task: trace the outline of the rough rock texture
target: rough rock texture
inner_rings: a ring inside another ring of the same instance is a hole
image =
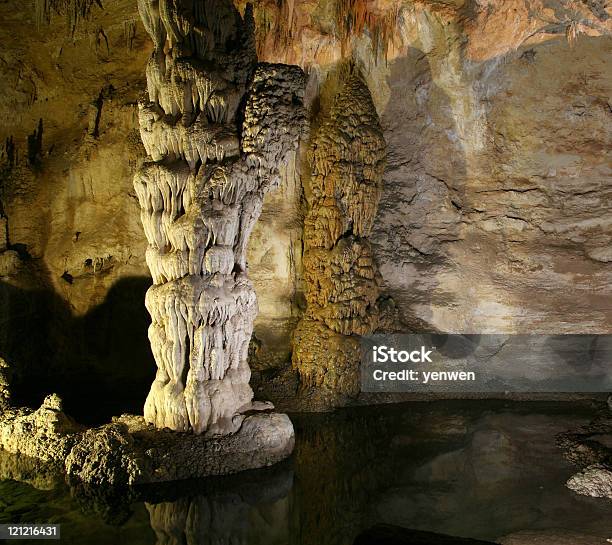
[[[66,460],[65,468],[69,476],[89,485],[102,484],[120,486],[156,483],[198,478],[214,475],[224,475],[275,464],[290,455],[294,445],[294,434],[291,422],[286,415],[274,413],[247,415],[238,433],[213,439],[198,435],[157,430],[146,424],[142,417],[130,416],[118,417],[113,423],[87,431],[71,451]]]
[[[247,276],[247,246],[252,229],[261,212],[265,192],[280,184],[280,167],[297,147],[304,123],[302,104],[304,77],[300,68],[278,65],[259,65],[252,76],[256,60],[249,12],[243,20],[230,2],[160,4],[144,0],[138,4],[145,26],[155,45],[147,68],[148,100],[140,105],[141,137],[150,159],[135,177],[134,184],[142,210],[141,217],[149,245],[146,256],[154,284],[147,293],[146,305],[153,319],[148,334],[159,371],[145,403],[144,419],[160,428],[222,436],[237,431],[245,417],[241,414],[253,408],[248,352],[257,307],[255,291]],[[238,107],[246,95],[244,110]],[[241,131],[240,140],[236,130],[237,123]]]
[[[582,470],[572,476],[566,483],[567,487],[579,494],[595,497],[612,499],[612,417],[607,407],[601,410],[601,414],[589,424],[576,429],[557,435],[557,443],[563,451],[566,458]]]
[[[378,301],[380,280],[367,237],[370,233],[382,190],[382,178],[385,161],[385,144],[376,112],[367,87],[360,77],[349,77],[336,98],[328,119],[323,122],[313,140],[310,157],[312,172],[308,196],[309,210],[305,220],[303,265],[307,307],[304,318],[298,325],[294,334],[293,366],[298,370],[302,383],[312,387],[323,387],[342,394],[355,394],[359,391],[358,380],[359,340],[356,336],[373,332],[378,327],[379,315]]]
[[[86,430],[65,459],[65,470],[69,476],[89,485],[114,487],[134,484],[142,475],[143,456],[139,457],[134,445],[134,439],[129,435],[127,426],[120,423],[112,423],[101,427]]]
[[[599,498],[607,498],[612,500],[612,470],[604,466],[598,465],[592,465],[580,472],[570,478],[567,482],[567,487],[579,494]]]
[[[572,48],[562,41],[519,51],[475,65],[461,60],[460,35],[450,36],[440,26],[432,25],[436,43],[417,46],[391,68],[391,97],[382,118],[392,157],[385,178],[385,190],[373,236],[385,286],[396,300],[406,324],[455,332],[507,332],[602,333],[610,331],[610,268],[604,256],[610,244],[608,218],[610,206],[609,172],[599,153],[609,140],[605,69],[598,56],[607,49],[607,40],[583,38]],[[580,69],[564,75],[562,85],[553,75],[560,62]],[[402,100],[406,87],[415,87],[415,95]],[[421,48],[434,48],[427,57],[421,57]]]
[[[213,475],[225,475],[272,465],[288,457],[293,450],[295,439],[293,427],[289,418],[283,414],[263,412],[246,416],[239,430],[232,435],[215,438],[166,430],[157,430],[140,416],[124,415],[103,426],[88,429],[73,422],[62,410],[61,400],[55,394],[47,397],[38,410],[8,408],[0,413],[0,467],[4,468],[6,477],[19,474],[25,479],[31,479],[39,472],[47,481],[63,471],[74,485],[83,486],[95,494],[96,488],[114,490],[136,485],[200,478]],[[18,455],[22,460],[16,460],[9,455]]]
[[[609,120],[610,72],[604,59],[610,54],[611,7],[595,3],[571,1],[454,2],[407,2],[379,0],[358,2],[260,2],[256,7],[258,46],[267,60],[296,62],[309,69],[309,96],[316,105],[332,101],[334,72],[346,57],[361,67],[380,117],[389,151],[383,193],[371,238],[386,293],[392,296],[407,327],[463,332],[610,332],[610,247],[610,170],[602,154],[610,142]]]
[[[62,412],[61,400],[55,395],[49,395],[44,401],[40,408],[34,411],[27,408],[9,408],[0,413],[0,449],[15,454],[21,455],[55,465],[63,466],[64,461],[77,440],[82,429]]]

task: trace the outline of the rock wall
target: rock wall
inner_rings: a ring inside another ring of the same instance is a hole
[[[564,39],[497,52],[484,59],[471,59],[475,45],[464,46],[465,30],[432,18],[419,18],[406,58],[399,58],[390,63],[389,94],[382,116],[390,157],[385,178],[385,189],[373,237],[386,288],[396,300],[406,323],[459,332],[610,333],[610,230],[611,191],[609,166],[601,155],[610,143],[610,74],[603,60],[610,50],[610,37],[581,37],[573,44]]]
[[[260,51],[267,60],[295,62],[307,68],[312,109],[326,108],[334,95],[334,75],[347,58],[361,68],[379,114],[388,151],[383,194],[373,228],[374,253],[383,279],[383,290],[395,300],[405,327],[462,332],[516,332],[601,333],[610,331],[610,170],[604,155],[610,144],[610,72],[606,60],[610,50],[611,10],[599,4],[564,0],[549,2],[412,2],[368,1],[259,3],[255,11]]]

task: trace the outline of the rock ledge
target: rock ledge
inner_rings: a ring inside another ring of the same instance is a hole
[[[262,412],[247,416],[237,432],[229,436],[213,437],[157,429],[145,422],[143,416],[125,415],[114,418],[112,422],[99,427],[86,429],[71,421],[61,410],[61,404],[50,402],[51,396],[35,411],[26,408],[10,409],[0,414],[0,448],[11,453],[33,457],[64,471],[69,479],[87,484],[118,487],[140,485],[229,474],[272,465],[286,458],[292,453],[295,440],[293,427],[288,415],[272,412]]]

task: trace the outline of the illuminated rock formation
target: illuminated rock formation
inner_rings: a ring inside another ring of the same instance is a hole
[[[379,276],[374,263],[368,238],[382,191],[382,179],[385,160],[385,142],[375,108],[366,85],[359,77],[351,76],[335,100],[328,119],[322,125],[314,139],[310,156],[312,171],[308,213],[304,232],[304,277],[306,289],[307,312],[295,331],[293,361],[303,382],[310,385],[325,386],[339,393],[356,394],[359,353],[358,335],[370,334],[378,325]]]
[[[160,428],[223,435],[235,432],[241,426],[244,411],[270,406],[253,404],[247,353],[257,307],[255,292],[247,276],[246,251],[249,236],[261,210],[264,194],[280,182],[279,168],[296,147],[305,122],[302,104],[304,76],[300,68],[280,65],[256,64],[251,16],[248,9],[243,20],[230,2],[160,2],[139,0],[139,11],[155,48],[147,66],[148,100],[140,105],[141,137],[149,158],[135,177],[134,184],[142,210],[141,217],[149,247],[145,256],[155,284],[147,292],[146,305],[152,317],[149,335],[158,371],[144,408],[145,419]]]

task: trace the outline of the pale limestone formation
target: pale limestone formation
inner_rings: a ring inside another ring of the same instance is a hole
[[[582,471],[574,475],[568,480],[566,484],[568,488],[579,494],[599,498],[607,498],[612,500],[612,470],[604,465],[593,464]]]
[[[62,411],[62,402],[58,395],[48,395],[38,410],[8,407],[0,412],[0,475],[25,475],[35,470],[55,475],[64,473],[71,483],[94,491],[100,487],[121,488],[128,486],[199,478],[215,475],[224,475],[275,464],[291,454],[295,441],[293,426],[286,414],[257,412],[246,417],[237,433],[225,437],[211,438],[204,435],[178,433],[168,430],[159,430],[146,423],[142,416],[124,415],[114,418],[111,423],[88,429],[76,423]],[[18,456],[23,464],[17,462],[5,453]]]
[[[357,76],[351,75],[336,98],[328,119],[322,125],[313,141],[310,157],[312,170],[309,204],[304,233],[304,279],[306,288],[307,312],[295,331],[293,361],[303,382],[310,385],[324,386],[343,394],[356,394],[359,353],[358,335],[369,334],[377,328],[380,314],[377,302],[380,293],[379,278],[367,237],[371,230],[382,190],[382,181],[386,152],[385,142],[376,111],[366,84]]]
[[[260,213],[265,192],[280,183],[279,169],[287,160],[290,152],[296,149],[304,124],[303,98],[304,76],[300,68],[280,65],[256,64],[251,14],[247,10],[244,21],[230,2],[162,2],[139,0],[139,12],[156,48],[147,65],[148,100],[140,105],[141,139],[150,158],[135,176],[134,185],[142,209],[141,218],[149,245],[145,256],[155,284],[147,292],[146,305],[153,319],[148,333],[158,370],[144,409],[145,420],[160,428],[222,436],[238,431],[247,410],[270,407],[252,403],[253,393],[249,383],[248,348],[257,311],[255,291],[247,276],[246,250],[249,236]]]
[[[0,449],[10,453],[21,455],[53,465],[63,466],[63,462],[77,440],[82,429],[63,412],[61,399],[57,395],[53,394],[46,397],[41,406],[36,411],[26,407],[14,408],[8,408],[0,413]]]

